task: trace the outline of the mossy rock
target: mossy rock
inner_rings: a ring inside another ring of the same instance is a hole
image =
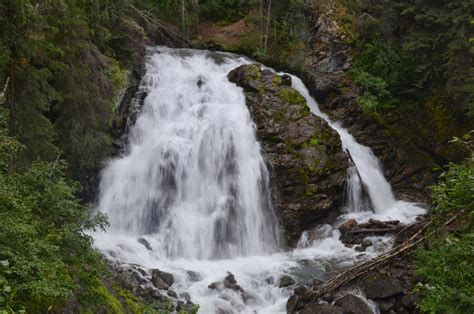
[[[276,189],[276,210],[286,232],[286,237],[289,245],[294,245],[304,229],[320,223],[327,222],[338,214],[339,209],[342,204],[344,185],[346,177],[347,157],[343,151],[338,134],[323,119],[312,114],[304,97],[296,90],[291,87],[291,80],[289,76],[284,77],[267,70],[262,70],[259,65],[245,65],[231,71],[228,76],[231,81],[244,88],[246,95],[246,102],[253,119],[257,127],[257,135],[267,156],[267,160],[273,170],[272,174]]]

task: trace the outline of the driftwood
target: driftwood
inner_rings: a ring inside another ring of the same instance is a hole
[[[423,237],[423,233],[431,224],[433,220],[425,220],[416,224],[410,225],[411,226],[422,224],[419,230],[407,240],[388,251],[375,258],[354,266],[343,271],[322,284],[322,285],[315,287],[314,302],[321,296],[325,294],[333,291],[362,275],[383,265],[396,256],[414,247],[426,239],[427,236],[431,235],[434,231]],[[465,211],[460,211],[445,222],[442,226],[447,226],[460,216]],[[402,231],[409,229],[405,227]]]
[[[341,286],[370,271],[384,264],[394,257],[402,253],[420,243],[424,238],[420,236],[428,227],[431,223],[431,219],[423,225],[415,234],[406,241],[383,254],[382,254],[375,258],[354,266],[341,272],[337,275],[331,278],[323,284],[315,289],[315,300],[320,296],[326,293],[334,291]]]
[[[346,233],[351,234],[357,234],[368,233],[379,234],[392,233],[402,229],[400,228],[382,228],[372,229],[369,228],[365,229],[354,229],[347,231],[346,232]]]
[[[396,227],[398,226],[400,222],[398,220],[388,221],[384,221],[372,219],[369,219],[369,222],[364,224],[360,224],[359,226],[376,226],[384,228],[391,228]]]
[[[340,238],[344,243],[351,244],[355,242],[355,240],[368,235],[373,235],[390,234],[399,233],[399,231],[407,227],[401,225],[399,221],[382,221],[371,219],[366,223],[360,224],[356,224],[355,226],[343,228],[340,228],[341,234]]]

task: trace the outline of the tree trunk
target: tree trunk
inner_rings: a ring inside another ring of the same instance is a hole
[[[270,23],[271,14],[271,0],[269,0],[268,8],[267,13],[267,17],[265,33],[264,51],[264,52],[265,57],[267,53],[268,35]]]
[[[185,0],[181,0],[181,9],[182,21],[182,25],[183,33],[186,37],[187,31],[186,33],[186,28],[185,11]]]

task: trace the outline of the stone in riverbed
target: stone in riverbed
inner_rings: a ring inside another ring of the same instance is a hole
[[[337,299],[334,304],[343,308],[349,312],[347,313],[356,314],[372,314],[373,312],[369,306],[360,298],[354,295],[350,294],[347,294],[342,297],[343,298]]]
[[[154,277],[156,278],[152,278],[152,282],[155,287],[160,290],[166,290],[170,287],[169,286],[161,277]]]
[[[168,289],[168,290],[167,294],[171,297],[175,298],[179,298],[178,297],[177,293],[173,290],[172,289]]]
[[[304,307],[299,313],[302,314],[343,314],[345,313],[344,309],[338,306],[331,305],[329,304],[324,304],[310,303]]]
[[[279,282],[279,288],[287,287],[294,284],[295,282],[295,281],[291,276],[287,275],[284,275],[280,277]]]
[[[242,292],[243,290],[241,286],[237,284],[237,282],[234,275],[232,273],[228,272],[228,274],[225,278],[223,283],[225,288],[233,290]]]
[[[174,282],[174,276],[170,273],[162,271],[158,269],[152,269],[151,272],[152,277],[151,281],[155,287],[161,290],[165,290],[169,288]]]
[[[395,296],[402,293],[403,291],[402,287],[399,281],[384,274],[376,272],[372,272],[367,275],[364,279],[362,283],[362,289],[368,298],[373,299],[381,299],[390,297]]]
[[[359,252],[364,252],[366,249],[366,247],[362,246],[356,246],[354,249]]]
[[[351,219],[347,221],[340,225],[338,229],[342,232],[340,233],[344,233],[353,229],[357,227],[358,225],[357,221],[353,219]]]
[[[144,245],[147,249],[151,251],[152,249],[152,248],[149,242],[145,239],[141,237],[137,239],[140,244]]]
[[[362,247],[368,247],[373,245],[373,242],[369,239],[364,239],[361,243]]]
[[[409,293],[409,294],[403,296],[403,297],[401,300],[401,302],[404,308],[410,311],[416,310],[415,309],[416,305],[415,304],[415,298],[413,294]]]

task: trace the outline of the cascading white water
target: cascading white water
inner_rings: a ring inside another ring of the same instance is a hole
[[[227,80],[227,73],[234,68],[250,61],[236,55],[193,50],[179,50],[159,47],[149,51],[146,74],[141,88],[148,93],[139,117],[130,130],[128,146],[123,155],[110,161],[102,172],[98,210],[108,215],[111,226],[107,232],[94,233],[95,246],[109,258],[122,263],[135,263],[147,268],[156,268],[173,273],[175,280],[173,290],[189,292],[194,303],[200,304],[200,313],[212,313],[219,311],[234,313],[283,313],[291,290],[278,287],[278,277],[284,274],[291,274],[300,285],[314,278],[325,279],[329,271],[350,265],[356,261],[377,255],[391,243],[389,238],[378,242],[363,255],[339,241],[339,231],[327,224],[318,229],[319,239],[312,242],[304,234],[297,249],[290,252],[279,252],[279,232],[273,212],[267,172],[242,90]],[[377,214],[368,211],[362,200],[358,178],[348,170],[348,184],[354,190],[348,202],[352,211],[361,212],[355,219],[382,218],[399,219],[405,222],[412,221],[422,210],[411,204],[396,201],[375,157],[370,149],[357,143],[349,133],[322,113],[299,78],[293,76],[293,86],[305,97],[312,112],[328,121],[341,137],[343,147],[350,150],[368,189]],[[209,289],[208,284],[225,278],[227,271],[231,271],[250,298],[245,301],[238,292],[228,290],[218,291]],[[199,274],[199,279],[189,277],[189,270]]]
[[[410,203],[396,200],[389,183],[385,178],[379,161],[375,156],[371,149],[358,143],[348,130],[342,127],[340,123],[331,121],[329,117],[321,111],[316,102],[310,95],[308,89],[298,77],[292,75],[292,87],[296,89],[306,100],[311,111],[316,115],[324,119],[340,136],[343,150],[349,150],[357,167],[352,166],[348,169],[346,210],[351,213],[356,213],[367,212],[370,208],[367,199],[364,198],[362,184],[366,186],[374,211],[380,218],[389,219],[398,219],[406,222],[406,220],[417,215],[422,214],[424,210]],[[357,174],[358,169],[363,182],[363,184],[360,180]]]
[[[112,160],[104,170],[102,176],[98,208],[108,215],[112,232],[118,231],[139,236],[152,233],[159,244],[155,249],[162,252],[162,256],[204,259],[233,257],[274,252],[278,246],[278,233],[271,203],[268,175],[243,94],[239,88],[227,80],[226,75],[232,69],[246,61],[242,58],[227,59],[221,54],[221,63],[216,63],[211,54],[160,49],[149,58],[142,87],[148,93],[142,111],[130,133],[128,152],[120,158]]]

